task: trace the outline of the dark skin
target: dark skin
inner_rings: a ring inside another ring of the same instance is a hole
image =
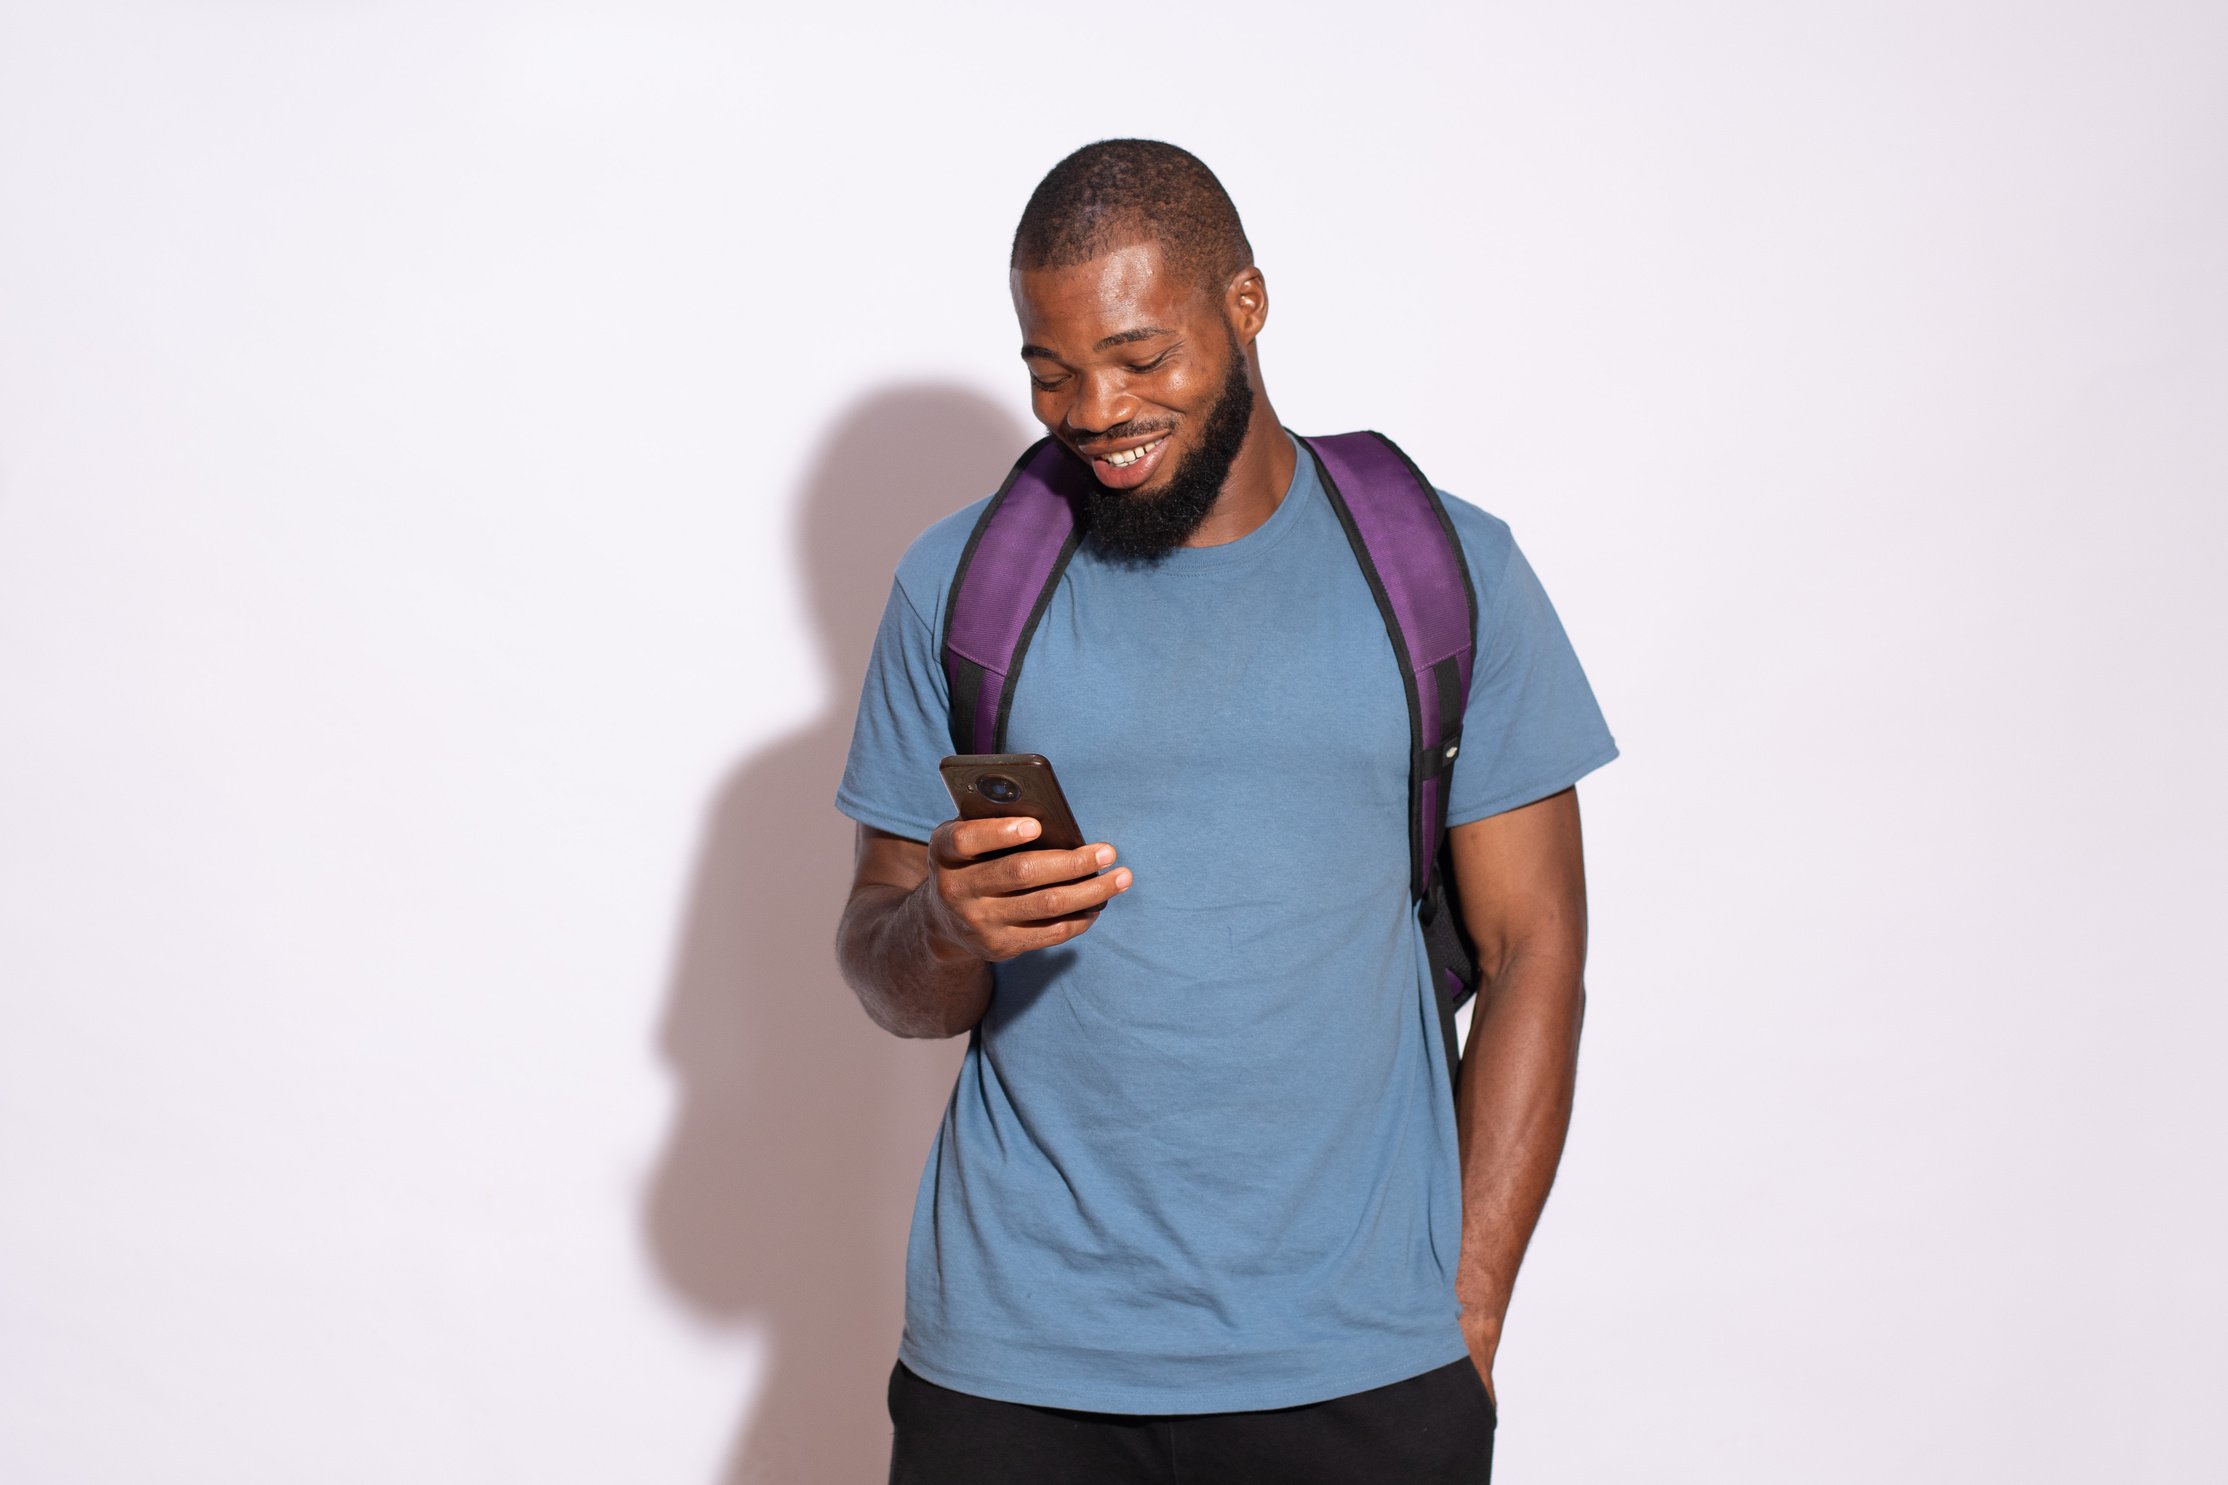
[[[1450,830],[1455,887],[1483,974],[1456,1090],[1463,1193],[1463,1231],[1456,1286],[1465,1338],[1487,1388],[1517,1270],[1550,1190],[1569,1124],[1584,1003],[1586,907],[1579,809],[1575,789]],[[1108,842],[1073,851],[1023,850],[989,861],[985,854],[1036,838],[1033,820],[946,821],[925,843],[859,826],[854,881],[838,933],[838,964],[873,1021],[901,1037],[950,1037],[973,1029],[995,993],[991,965],[1081,936],[1133,879]],[[1192,448],[1229,368],[1232,350],[1250,351],[1268,316],[1265,280],[1250,265],[1216,288],[1168,269],[1156,244],[1139,241],[1072,268],[1016,271],[1011,279],[1038,420],[1110,485],[1126,478],[1096,456],[1165,441],[1130,498],[1150,498]],[[1295,456],[1262,387],[1258,355],[1248,355],[1255,410],[1218,502],[1187,545],[1212,546],[1239,539],[1269,519],[1291,482]]]

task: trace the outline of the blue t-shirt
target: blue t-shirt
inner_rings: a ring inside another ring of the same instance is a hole
[[[1284,499],[1264,524],[1230,544],[1178,550],[1152,567],[1106,561],[1086,542],[1065,573],[1034,636],[1012,707],[1007,746],[1051,759],[1086,838],[1111,842],[1135,880],[1077,940],[1002,963],[924,1171],[910,1234],[902,1361],[932,1383],[993,1399],[1097,1411],[1183,1413],[1294,1406],[1394,1382],[1466,1355],[1453,1288],[1460,1237],[1460,1183],[1451,1096],[1408,876],[1409,724],[1402,682],[1380,611],[1305,453]],[[1504,522],[1448,497],[1479,596],[1479,652],[1449,799],[1452,826],[1556,793],[1618,752],[1561,625]],[[837,805],[855,820],[921,841],[954,812],[936,767],[951,745],[939,640],[949,579],[985,500],[932,525],[902,557],[871,659]]]

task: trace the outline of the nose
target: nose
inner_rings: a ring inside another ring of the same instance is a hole
[[[1098,372],[1085,372],[1077,377],[1076,395],[1066,411],[1064,420],[1071,431],[1082,437],[1095,436],[1132,419],[1138,411],[1138,401],[1128,393],[1121,377]]]

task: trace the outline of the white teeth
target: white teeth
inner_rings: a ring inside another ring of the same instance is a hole
[[[1130,450],[1104,456],[1105,462],[1116,467],[1124,467],[1136,462],[1157,447],[1162,440],[1155,440],[1153,443]]]

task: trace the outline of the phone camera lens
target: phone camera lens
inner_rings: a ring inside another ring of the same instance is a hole
[[[1020,788],[1012,779],[997,775],[987,775],[978,780],[980,792],[987,798],[998,803],[1011,803],[1019,797]]]

